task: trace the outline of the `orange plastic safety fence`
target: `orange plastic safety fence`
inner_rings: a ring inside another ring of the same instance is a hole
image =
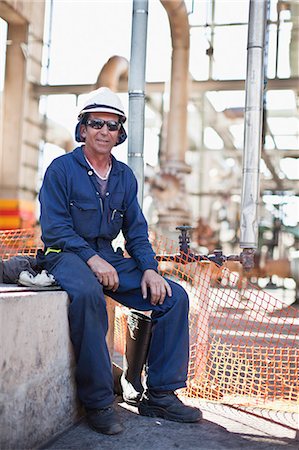
[[[38,248],[42,248],[43,246],[40,237],[40,230],[37,228],[33,228],[29,229],[2,230],[0,230],[0,257],[4,260],[17,255],[22,255],[35,256]]]
[[[187,387],[184,392],[187,396],[237,405],[258,405],[279,410],[294,411],[298,404],[299,396],[299,358],[298,339],[299,323],[297,309],[289,306],[243,279],[238,273],[232,272],[225,266],[219,267],[208,261],[199,262],[195,261],[187,264],[173,262],[166,254],[178,254],[178,244],[162,237],[152,236],[152,243],[157,255],[164,255],[164,260],[159,263],[160,272],[167,277],[182,284],[189,294],[190,306],[189,324],[190,328],[190,358]],[[27,254],[34,255],[40,243],[38,230],[0,231],[0,255],[3,259],[18,254]],[[115,309],[115,350],[124,354],[126,326],[126,309],[120,306]]]
[[[189,295],[190,303],[189,325],[190,329],[190,357],[188,379],[188,384],[184,394],[192,398],[198,398],[230,404],[248,406],[261,406],[269,408],[292,411],[297,410],[299,397],[299,358],[298,339],[299,323],[297,309],[286,304],[253,285],[236,273],[231,272],[226,266],[220,267],[207,260],[198,263],[195,259],[190,264],[183,264],[183,257],[179,263],[173,263],[170,254],[178,254],[178,244],[162,237],[154,236],[152,243],[157,255],[165,255],[159,265],[160,271],[163,275],[183,285]],[[119,348],[124,351],[124,340]],[[120,335],[116,335],[116,341],[120,342]]]

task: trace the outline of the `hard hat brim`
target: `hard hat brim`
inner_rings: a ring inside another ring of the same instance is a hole
[[[80,120],[83,116],[85,114],[93,112],[103,112],[113,114],[115,114],[122,118],[122,120],[123,124],[126,120],[126,116],[125,113],[121,110],[117,108],[111,106],[105,105],[98,105],[92,106],[94,105],[87,105],[89,106],[81,110],[78,116],[78,120]]]

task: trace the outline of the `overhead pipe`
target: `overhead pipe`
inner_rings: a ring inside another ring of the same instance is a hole
[[[108,60],[104,65],[101,70],[98,76],[97,80],[95,84],[95,89],[96,89],[102,86],[108,87],[115,92],[119,91],[119,85],[121,81],[127,82],[128,78],[128,70],[129,64],[127,59],[121,56],[115,55],[108,59]]]
[[[166,148],[167,160],[167,167],[173,167],[182,171],[189,172],[188,167],[185,162],[185,155],[187,148],[187,117],[188,95],[189,69],[190,30],[186,6],[184,0],[160,0],[163,6],[167,12],[171,29],[172,49],[171,83],[170,88],[170,101],[167,130],[167,144]]]
[[[70,132],[63,126],[48,118],[47,117],[46,127],[44,131],[44,135],[43,137],[45,143],[51,143],[56,145],[65,150],[67,153],[73,150],[74,146],[74,141],[72,136]]]
[[[243,248],[244,268],[250,268],[253,264],[253,256],[254,252],[257,247],[258,233],[258,213],[260,174],[261,146],[262,142],[263,104],[264,76],[264,56],[267,4],[267,0],[250,0],[249,12],[248,35],[247,60],[246,90],[245,107],[244,142],[241,214],[240,231],[240,248]]]
[[[144,120],[145,98],[145,78],[146,56],[147,33],[148,13],[148,0],[133,0],[132,34],[131,37],[131,50],[129,76],[129,108],[128,131],[128,163],[135,174],[138,184],[138,200],[141,207],[143,202],[144,180],[144,160],[143,156],[144,142]]]
[[[94,84],[80,84],[42,85],[32,82],[31,85],[34,95],[38,97],[42,95],[63,95],[68,94],[79,95],[87,93],[94,88]],[[196,94],[203,93],[207,91],[223,90],[224,91],[236,91],[244,89],[244,80],[190,80],[189,85],[190,85],[192,94]],[[292,89],[298,91],[298,83],[299,79],[298,76],[293,76],[289,78],[271,79],[268,80],[268,89],[273,90],[278,89],[283,90],[287,89],[288,90]],[[159,81],[154,82],[146,82],[146,90],[147,94],[158,93],[165,93],[165,87],[167,83]],[[121,80],[119,87],[119,92],[127,92],[127,83],[122,81]]]

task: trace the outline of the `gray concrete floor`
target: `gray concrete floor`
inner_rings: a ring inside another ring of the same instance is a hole
[[[299,446],[298,414],[269,411],[253,410],[248,413],[235,408],[210,402],[197,401],[197,406],[203,411],[203,420],[196,424],[182,424],[158,419],[139,416],[136,408],[127,405],[119,399],[114,403],[125,426],[125,431],[121,434],[114,436],[107,436],[99,434],[89,429],[84,418],[77,424],[47,444],[39,448],[45,450],[86,450],[91,449],[112,450],[138,450],[195,449],[205,450],[236,449],[247,449],[276,450],[281,449],[298,450]]]

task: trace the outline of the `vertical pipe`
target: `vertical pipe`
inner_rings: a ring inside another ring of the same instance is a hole
[[[277,78],[278,70],[278,63],[279,51],[280,33],[280,6],[277,13],[276,32],[276,48],[275,71],[275,78]]]
[[[263,105],[262,128],[262,146],[261,150],[264,161],[268,168],[272,174],[273,178],[279,188],[280,181],[279,177],[276,172],[275,168],[271,163],[270,159],[268,158],[265,150],[265,146],[267,129],[267,105],[266,88],[263,93]],[[269,28],[268,24],[270,19],[270,0],[266,0],[267,6],[266,21],[267,25],[265,33],[265,41],[264,64],[264,84],[266,87],[267,80],[268,60],[269,38]],[[271,170],[271,164],[273,169]]]
[[[211,23],[210,27],[211,31],[211,35],[209,45],[210,43],[210,48],[208,49],[212,49],[212,52],[209,53],[209,79],[213,79],[213,68],[214,56],[213,52],[214,46],[215,26],[215,0],[211,0],[211,5],[210,3],[211,11]]]
[[[247,69],[246,84],[245,114],[244,135],[243,171],[242,188],[241,216],[240,233],[240,247],[247,249],[257,249],[258,227],[258,222],[257,211],[259,200],[259,180],[261,151],[263,94],[264,84],[264,52],[267,0],[250,0],[249,14],[248,35]]]
[[[298,77],[299,73],[298,55],[299,53],[299,2],[290,2],[291,17],[292,27],[291,33],[290,50],[290,77]]]
[[[148,10],[148,0],[133,0],[133,13],[132,24],[131,47],[130,67],[129,74],[129,108],[128,131],[128,163],[136,175],[138,183],[138,198],[141,208],[143,203],[144,165],[143,155],[144,139],[144,118],[145,96],[145,76],[146,54],[147,32]]]
[[[189,69],[190,28],[186,6],[184,0],[160,0],[163,6],[167,12],[171,30],[172,46],[171,83],[170,94],[170,102],[168,118],[167,137],[167,166],[172,167],[183,172],[191,172],[185,162],[185,156],[187,148],[187,117],[188,95]]]

